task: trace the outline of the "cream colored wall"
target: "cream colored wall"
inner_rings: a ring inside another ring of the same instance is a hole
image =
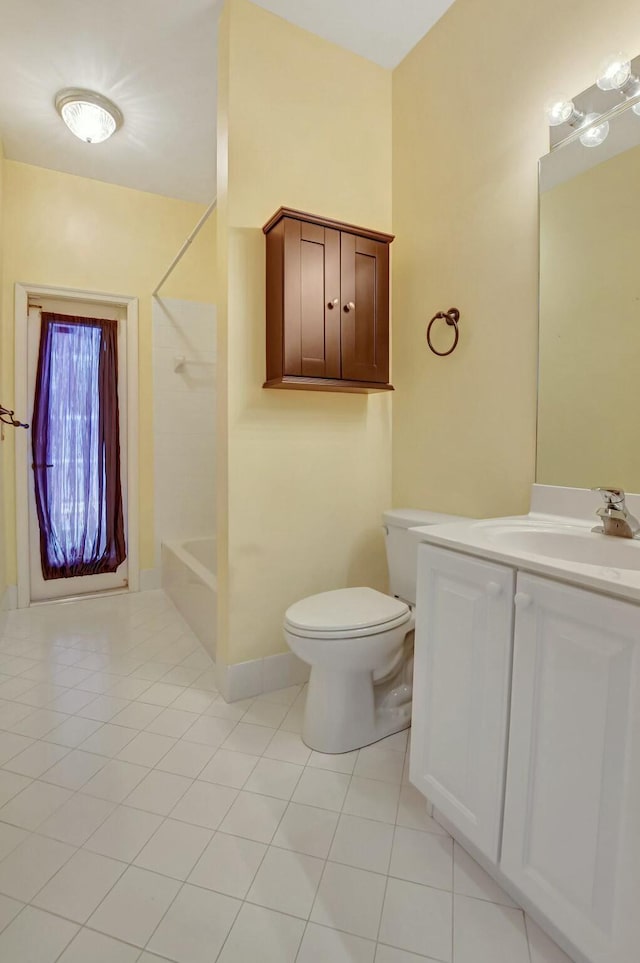
[[[640,247],[640,147],[616,156],[541,195],[541,233],[540,373],[539,385],[537,480],[544,484],[584,487],[615,484],[633,492],[640,491],[640,446],[636,443],[638,411],[640,407],[640,339],[638,335],[640,294],[638,251]]]
[[[13,395],[13,302],[15,281],[135,296],[139,298],[140,496],[140,568],[151,568],[154,562],[151,333],[151,292],[203,212],[203,206],[5,160],[3,166],[4,194],[4,275],[2,293],[2,336],[1,341],[3,388],[9,403]],[[162,291],[165,296],[203,301],[215,301],[215,219],[210,220]],[[16,580],[15,545],[15,490],[13,472],[13,443],[11,438],[6,444],[5,470],[6,560],[9,585]]]
[[[394,300],[394,366],[393,453],[394,503],[478,515],[526,511],[534,474],[537,338],[537,159],[548,150],[548,133],[542,108],[551,90],[577,92],[591,85],[598,65],[608,52],[630,47],[634,55],[640,43],[640,6],[632,0],[574,0],[560,4],[553,0],[524,5],[508,0],[458,0],[393,73],[393,108]],[[440,359],[430,353],[424,343],[424,328],[432,314],[455,304],[462,312],[460,345],[452,357]]]
[[[219,169],[219,253],[226,291],[220,295],[220,358],[228,353],[228,408],[220,417],[217,436],[220,448],[218,489],[226,500],[228,536],[221,534],[220,585],[228,584],[228,609],[220,614],[219,652],[229,664],[285,651],[281,623],[286,606],[304,595],[346,585],[368,584],[384,588],[386,577],[380,513],[390,504],[390,398],[384,394],[366,396],[297,391],[264,390],[265,243],[261,227],[279,206],[284,205],[383,230],[391,226],[391,74],[387,71],[291,25],[245,0],[228,0],[221,22],[220,139],[224,146],[228,134],[228,179],[224,155]]]

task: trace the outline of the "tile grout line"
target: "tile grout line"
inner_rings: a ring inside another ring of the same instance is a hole
[[[355,776],[355,770],[359,757],[356,757],[352,771],[349,775],[350,777],[345,793],[340,810],[338,812],[338,817],[336,824],[324,863],[323,870],[318,884],[309,915],[306,921],[300,946],[296,955],[296,960],[298,959],[304,937],[311,922],[311,917],[317,901],[319,892],[326,872],[327,866],[330,862],[334,865],[344,865],[355,870],[359,867],[354,867],[330,859],[330,855],[340,822],[341,816],[350,814],[344,812],[344,807]],[[347,933],[349,935],[362,939],[368,939],[364,937],[359,937],[355,934],[340,930],[335,927],[329,927],[325,926],[325,928]],[[383,902],[381,907],[380,918],[377,932],[379,932],[384,904],[384,895]],[[368,821],[375,822],[379,822],[384,825],[389,825],[382,821],[369,818]],[[398,811],[400,799],[400,792],[396,806],[396,820]],[[374,947],[377,946],[377,938],[369,941],[374,943]],[[385,897],[386,895],[386,887],[388,880],[388,874],[385,884]],[[390,851],[388,866],[390,865],[391,857]],[[387,785],[384,780],[376,780]],[[395,819],[394,821],[394,838],[395,836]],[[355,817],[358,818],[367,819],[367,817]],[[335,770],[327,770],[325,771],[335,772]],[[315,807],[319,809],[324,807]],[[315,924],[319,926],[324,924]]]
[[[33,905],[30,903],[25,903],[15,917],[7,923],[0,932],[7,928],[25,909],[30,908],[54,917],[78,927],[78,931],[71,940],[73,940],[84,930],[88,931],[107,938],[139,951],[140,955],[146,952],[151,953],[164,960],[165,959],[175,963],[171,957],[166,957],[157,951],[148,949],[148,944],[142,948],[137,944],[131,943],[130,941],[106,932],[86,923],[83,924],[64,916],[59,913]],[[306,931],[306,926],[314,921],[304,919],[304,918],[282,910],[273,910],[260,904],[236,897],[231,897],[227,894],[209,890],[196,884],[190,884],[202,889],[206,892],[216,892],[217,895],[222,895],[235,900],[241,904],[240,910],[244,904],[252,906],[280,915],[292,920],[305,923],[305,930],[301,939],[301,943]],[[408,952],[400,947],[390,943],[382,943],[368,937],[362,937],[347,930],[321,923],[313,923],[324,929],[363,940],[375,946],[383,946],[398,950],[405,953]],[[431,963],[446,963],[446,961],[430,958],[425,958]],[[220,951],[221,954],[228,939],[228,935]],[[418,959],[422,959],[423,955],[417,954]],[[240,909],[233,922],[235,923],[238,914],[239,916]],[[234,924],[232,924],[229,931],[229,936]],[[300,945],[297,952],[298,954],[301,946]],[[171,880],[176,878],[169,877]],[[17,899],[16,902],[22,902]]]
[[[148,938],[141,952],[149,951],[147,952],[154,952],[147,949],[153,937],[163,922],[169,912],[171,908],[177,900],[180,894],[184,888],[187,884],[188,877],[183,881],[182,881],[174,897],[169,904],[166,909],[164,913],[159,921]],[[233,921],[225,939],[225,943],[232,928],[239,914],[242,907],[243,901],[241,901],[237,911],[234,916]],[[222,818],[220,824],[222,823],[233,803],[233,801],[229,806],[225,814]],[[213,830],[214,834],[210,842],[212,841],[215,836],[217,830]],[[204,887],[200,887],[198,888],[207,889]],[[221,895],[228,895],[226,894],[218,894]],[[198,858],[201,858],[202,854],[201,852],[201,856]],[[235,898],[233,897],[227,897],[230,898]],[[204,854],[204,848],[203,851]]]
[[[402,777],[404,773],[404,767],[406,763],[408,748],[404,756],[399,793],[396,808],[391,844],[388,861],[382,902],[376,935],[376,949],[375,954],[377,957],[377,947],[380,942],[380,935],[390,876],[390,872],[397,829],[397,821],[399,813],[401,795],[402,793]]]
[[[319,894],[329,861],[329,857],[335,838],[343,811],[344,803],[346,800],[353,775],[352,771],[350,778],[336,822],[327,851],[327,855],[324,859],[324,863],[318,883],[304,927],[294,962],[298,960],[303,944]],[[356,764],[357,758],[354,762],[354,770]]]
[[[220,948],[220,950],[215,959],[218,960],[222,954],[243,906],[248,902],[246,898],[261,868],[265,861],[271,847],[272,843],[285,816],[291,802],[291,800],[289,800],[277,824],[271,837],[271,841],[265,845],[265,851],[255,872],[252,877],[251,881],[248,886],[245,895],[242,899],[240,907],[228,932]],[[299,783],[305,767],[302,768],[292,794],[295,793],[295,789]],[[253,772],[259,763],[256,763],[253,770],[246,778],[244,785],[248,782]],[[219,825],[220,827],[226,817],[226,813]],[[240,793],[245,790],[239,789],[237,799]],[[220,831],[218,827],[215,832],[214,836]],[[228,813],[233,806],[233,802],[227,812]],[[263,754],[260,758],[265,758]],[[258,904],[248,904],[251,905],[260,905]],[[240,838],[247,838],[245,837],[237,837]]]
[[[95,653],[94,666],[100,661],[100,668],[86,669],[80,670],[91,672],[91,674],[100,673],[107,675],[117,676],[120,680],[111,687],[101,691],[83,690],[82,685],[86,682],[86,678],[72,686],[59,686],[67,692],[84,692],[95,697],[86,705],[90,705],[102,699],[107,700],[111,699],[120,701],[125,703],[125,706],[108,719],[92,720],[101,723],[95,732],[100,732],[105,725],[119,726],[119,723],[113,721],[119,714],[134,705],[142,705],[155,706],[158,710],[158,716],[162,714],[166,709],[172,708],[175,702],[180,698],[182,694],[188,692],[190,689],[199,690],[198,681],[203,675],[211,670],[206,668],[201,670],[199,674],[187,686],[169,682],[164,683],[161,681],[167,677],[172,671],[197,654],[198,650],[194,648],[192,651],[182,655],[179,662],[164,663],[157,658],[169,647],[176,644],[180,639],[188,639],[190,634],[186,631],[180,633],[172,642],[166,643],[163,638],[163,645],[153,647],[148,644],[152,639],[166,631],[171,635],[174,631],[170,626],[171,619],[167,619],[167,615],[170,611],[170,605],[166,604],[161,614],[153,612],[153,606],[150,602],[146,609],[145,618],[140,623],[140,618],[141,607],[136,607],[135,612],[132,606],[129,610],[130,618],[126,620],[129,624],[133,622],[138,622],[143,626],[147,621],[152,622],[158,620],[159,627],[154,627],[147,635],[145,629],[145,637],[124,649],[115,651],[111,648],[112,657],[113,661],[117,662],[118,666],[127,669],[127,673],[123,674],[119,670],[114,670],[109,663],[109,651],[112,644],[108,638],[104,643],[96,641],[90,644],[79,642],[74,634],[74,644],[66,647],[62,647],[62,652],[74,653],[78,653],[75,657],[75,663],[77,664],[88,661],[91,653]],[[211,831],[211,837],[209,841],[205,846],[185,879],[179,880],[164,873],[158,873],[154,870],[146,870],[156,875],[171,880],[175,883],[178,883],[178,888],[174,897],[153,932],[149,940],[151,940],[153,936],[180,894],[186,885],[189,885],[210,892],[219,892],[208,887],[188,882],[189,876],[216,835],[221,832],[220,828],[226,816],[241,792],[250,792],[262,797],[279,799],[286,804],[284,808],[271,837],[270,842],[265,845],[265,849],[259,864],[254,873],[251,881],[248,886],[245,897],[239,901],[240,905],[233,922],[230,927],[220,952],[222,951],[237,919],[238,914],[241,910],[244,904],[261,906],[261,904],[251,902],[247,897],[249,893],[257,875],[260,871],[270,849],[274,849],[292,853],[301,856],[305,856],[296,849],[286,850],[282,847],[275,845],[273,841],[283,820],[290,809],[294,802],[293,797],[306,771],[311,770],[318,772],[324,771],[336,774],[336,770],[323,770],[322,767],[310,765],[309,761],[311,757],[310,754],[304,763],[293,763],[300,766],[300,771],[292,791],[288,798],[282,799],[282,796],[273,796],[266,792],[245,789],[251,775],[250,773],[244,781],[243,785],[239,790],[235,787],[224,786],[223,782],[217,783],[206,780],[200,780],[201,774],[208,765],[210,761],[214,759],[218,752],[223,751],[225,742],[238,725],[242,724],[256,726],[261,726],[261,723],[250,720],[245,722],[246,717],[250,711],[251,707],[259,701],[264,700],[254,699],[250,700],[248,705],[243,708],[242,714],[239,718],[232,720],[234,724],[230,732],[224,737],[223,741],[214,747],[207,743],[191,743],[186,737],[191,728],[196,724],[198,720],[210,715],[209,711],[214,703],[220,701],[220,696],[215,690],[205,689],[212,697],[211,701],[206,709],[199,709],[196,713],[191,710],[181,710],[193,713],[194,720],[187,731],[178,736],[170,735],[167,737],[173,740],[173,745],[151,766],[145,765],[143,766],[147,771],[138,784],[139,785],[152,772],[164,772],[166,771],[158,768],[169,753],[184,740],[185,744],[196,746],[197,745],[206,746],[212,753],[209,761],[204,763],[195,775],[191,774],[187,777],[183,774],[175,773],[183,778],[190,780],[190,784],[184,790],[181,796],[173,804],[168,813],[157,813],[156,815],[161,817],[161,821],[147,841],[138,850],[131,860],[122,860],[116,858],[117,862],[124,863],[125,869],[119,878],[120,880],[127,868],[136,866],[135,861],[143,850],[154,837],[167,823],[169,819],[175,819],[174,811],[191,787],[198,781],[204,784],[217,786],[229,789],[233,788],[235,791],[235,796],[233,800],[222,817],[216,829]],[[326,856],[322,860],[323,866],[312,902],[310,911],[305,919],[290,913],[284,913],[280,910],[271,910],[273,912],[299,920],[304,923],[300,944],[295,956],[299,956],[304,936],[308,930],[311,921],[311,917],[318,898],[318,893],[327,870],[327,863],[332,862],[337,863],[337,861],[330,859],[331,850],[334,843],[337,831],[343,816],[352,814],[345,814],[344,809],[349,792],[353,786],[356,775],[355,771],[357,764],[356,760],[348,779],[341,805],[339,810],[331,809],[327,809],[323,806],[318,807],[314,802],[310,801],[299,803],[295,805],[316,808],[337,815],[335,826],[332,833]],[[111,696],[110,692],[118,688],[120,682],[127,678],[139,678],[132,674],[143,667],[148,662],[150,667],[155,663],[162,664],[167,667],[163,675],[154,680],[144,679],[148,684],[136,698],[115,696]],[[270,725],[261,727],[272,731],[272,733],[266,748],[257,754],[259,758],[255,765],[258,765],[260,759],[267,759],[275,762],[290,763],[291,759],[273,759],[265,754],[276,737],[278,732],[285,732],[289,733],[292,731],[281,727],[287,723],[288,717],[298,703],[299,693],[292,702],[284,703],[273,703],[281,706],[285,711],[284,716],[276,727]],[[391,867],[391,861],[393,857],[393,847],[397,838],[399,809],[401,802],[401,796],[405,784],[401,778],[399,785],[398,796],[395,807],[395,818],[393,822],[392,843],[390,854],[387,863],[387,872],[379,874],[385,876],[385,883],[380,918],[378,922],[377,937],[375,943],[379,945],[379,940],[382,917],[386,900],[388,887],[391,876],[389,871]],[[91,835],[79,847],[74,845],[74,853],[69,859],[73,858],[73,855],[83,849],[89,852],[93,851],[85,849],[88,841],[110,817],[111,814],[119,807],[126,807],[129,811],[143,812],[150,812],[150,810],[136,807],[128,802],[130,798],[136,791],[137,785],[129,790],[126,796],[116,802],[112,800],[103,800],[113,806],[111,812],[106,815],[100,824],[93,829]],[[63,698],[60,694],[42,706],[29,706],[16,700],[6,700],[6,704],[10,704],[22,706],[28,709],[33,709],[33,712],[29,711],[26,718],[37,717],[39,712],[57,712],[65,718],[65,722],[72,718],[90,718],[79,714],[87,707],[83,707],[76,712],[61,712],[55,708],[54,703],[57,698]],[[175,686],[181,690],[174,698],[171,702],[164,704],[144,702],[144,694],[157,682],[163,684]],[[34,655],[41,652],[41,658],[31,660],[33,666],[26,668],[22,668],[19,674],[8,678],[27,678],[23,674],[26,672],[37,672],[37,666],[45,663],[44,643],[26,642],[23,637],[10,645],[15,649],[19,649],[21,644],[31,646],[28,650]],[[89,740],[92,736],[87,736],[83,741],[74,746],[63,745],[56,743],[51,743],[54,745],[60,745],[68,751],[60,759],[37,777],[26,777],[28,780],[26,788],[36,782],[40,782],[50,785],[56,786],[56,783],[48,783],[45,777],[50,770],[69,756],[71,752],[76,750],[89,753],[91,752],[82,748],[85,742]],[[85,795],[89,798],[94,798],[103,799],[103,797],[93,797],[91,794],[84,791],[86,784],[94,777],[90,777],[83,785],[76,789],[70,789],[71,794],[67,801],[71,800],[79,794]],[[50,739],[45,738],[57,728],[65,723],[58,722],[53,727],[38,738],[29,737],[32,745],[39,741],[50,743]],[[56,685],[55,681],[51,676],[48,682],[45,677],[39,681],[30,679],[27,681],[34,681],[34,686],[29,688],[29,692],[41,685]],[[40,827],[58,810],[54,810],[34,830],[28,831],[31,835],[35,835],[50,839],[56,837],[47,837],[42,833],[39,832]],[[142,728],[125,726],[122,728],[132,728],[137,731],[130,741],[134,741],[137,735],[149,731],[147,727],[153,724],[153,719]],[[359,816],[359,818],[367,822],[376,823],[383,825],[389,825],[385,820],[376,819],[370,816]],[[117,756],[104,756],[100,753],[93,753],[91,754],[106,759],[105,766],[111,761],[122,762],[129,762],[126,760],[119,760]],[[67,860],[48,881],[43,884],[43,886],[33,898],[35,899],[42,890],[62,870],[69,860]],[[389,780],[375,780],[377,779],[366,773],[362,778],[376,782],[389,784]],[[144,659],[137,668],[131,668],[127,664],[127,660],[134,663],[136,659]],[[246,750],[227,747],[225,751],[244,753]],[[26,657],[17,654],[8,654],[9,663],[12,658],[17,659]],[[199,824],[183,820],[175,820],[185,825],[197,826]],[[450,890],[444,890],[450,894],[452,901],[454,898],[454,884],[452,880],[452,885]],[[94,909],[93,912],[97,910],[104,900],[108,896],[108,892]],[[135,650],[146,646],[146,651],[140,652],[136,657]],[[9,762],[26,749],[23,749],[6,761]],[[22,790],[18,790],[7,802],[19,795]],[[246,838],[237,833],[228,834],[240,838]],[[61,667],[65,667],[65,662],[54,663]],[[327,926],[326,928],[335,930],[338,932],[346,932],[335,929],[335,927]],[[408,750],[404,750],[405,764]],[[299,737],[299,731],[290,734]],[[152,734],[165,736],[165,733],[154,733]],[[75,921],[70,921],[76,926],[80,925]],[[84,925],[85,928],[91,930],[94,928]],[[139,955],[141,955],[146,951],[142,948]],[[2,674],[2,665],[0,665],[0,674]],[[69,787],[62,786],[63,789],[69,789]],[[527,945],[529,945],[528,940],[528,930],[527,933]],[[265,910],[269,911],[269,907],[264,907]],[[205,829],[209,830],[209,827],[200,827]],[[143,870],[145,867],[136,867]],[[421,829],[424,833],[429,831]],[[230,896],[223,893],[219,895]],[[296,722],[295,728],[299,728]],[[347,866],[350,864],[338,864]],[[488,900],[491,904],[494,900]],[[355,937],[357,934],[349,934]],[[290,721],[294,722],[293,716]],[[97,769],[96,774],[101,771]],[[525,932],[526,930],[526,919],[525,921]],[[13,732],[10,729],[6,732]],[[133,765],[140,765],[138,762]],[[439,887],[432,887],[438,890]],[[45,913],[50,911],[42,910]],[[98,929],[94,932],[101,932]],[[111,856],[107,858],[115,859]],[[112,938],[112,934],[107,934]],[[122,660],[122,666],[119,660]],[[12,770],[6,770],[8,773]],[[66,804],[63,803],[60,808]],[[19,827],[21,830],[25,827]],[[324,924],[318,924],[320,927]],[[139,946],[134,948],[138,950]],[[164,627],[161,623],[165,623]],[[395,785],[395,781],[391,782]],[[113,884],[115,886],[118,881]],[[119,937],[114,938],[119,940]],[[401,879],[404,877],[397,877]]]
[[[534,963],[530,937],[529,934],[529,929],[527,925],[527,915],[523,908],[523,918],[526,939],[528,952],[529,956],[529,963]]]
[[[184,888],[188,882],[188,876],[181,884],[173,899],[146,942],[143,952],[147,949],[153,937]],[[229,805],[225,813],[221,818],[217,828],[213,832],[213,836],[205,848],[206,849],[214,839],[216,834],[219,832],[219,828],[222,824],[239,795],[242,790],[238,790],[233,800]],[[247,899],[243,898],[241,901],[230,928],[221,947],[220,952],[221,953],[242,908]],[[254,874],[252,881],[247,890],[247,894],[261,866],[264,861],[269,850],[270,842],[266,847],[265,851],[259,865]],[[282,815],[272,835],[271,839],[273,839],[288,807],[285,807]],[[204,848],[196,863],[189,874],[190,875],[205,851]],[[204,889],[209,892],[216,892],[207,889],[206,887],[197,887]],[[178,804],[177,802],[171,811],[172,813],[174,808],[175,809]],[[224,895],[228,896],[228,894],[218,894],[220,895]],[[302,775],[301,771],[299,778],[300,779]],[[217,753],[217,750],[222,747],[220,746],[216,750]],[[238,837],[242,839],[247,837]],[[197,884],[188,884],[192,886]],[[236,897],[227,897],[231,899]],[[234,732],[233,728],[230,732]],[[259,757],[264,759],[264,756]],[[237,726],[240,723],[236,723]],[[247,782],[249,778],[247,777]]]
[[[34,906],[32,900],[36,898],[39,894],[55,877],[80,850],[80,849],[84,849],[84,844],[83,844],[79,847],[74,847],[75,850],[68,858],[58,869],[43,885],[33,896],[31,901],[24,906],[22,910],[18,913],[14,919],[18,917],[17,916],[21,915],[27,905],[34,909],[37,909],[44,912],[49,912],[45,910],[41,910],[39,907]],[[117,860],[118,862],[122,862],[122,863],[125,867],[119,877],[115,880],[113,884],[108,891],[93,910],[92,911],[89,917],[89,918],[96,912],[99,907],[104,901],[125,873],[126,873],[127,869],[134,865],[133,864],[133,860],[128,863],[125,863],[127,862],[121,860]],[[81,930],[82,928],[86,926],[86,922],[78,925],[77,921],[73,921],[67,920],[68,922],[72,922],[75,926],[80,926],[80,929],[76,931],[71,939],[65,946],[61,952],[58,956],[57,959],[65,952],[69,944],[76,936]],[[36,831],[39,827],[41,825],[51,816],[55,814],[65,803],[63,803],[63,804],[51,813],[41,822],[37,828],[36,826],[36,830],[31,830],[31,834],[40,836],[40,838],[50,838],[48,837],[44,837],[37,833]],[[162,918],[163,920],[166,915],[175,900],[178,896],[182,889],[184,885],[184,882],[179,888],[177,892],[176,893],[174,900],[169,904],[165,913]],[[116,810],[111,810],[113,811],[106,816],[104,821],[99,825],[102,826],[113,813]],[[146,843],[144,843],[134,857],[134,859],[135,859],[146,845]],[[71,795],[70,799],[65,801],[66,802],[70,801],[71,798],[74,798],[74,795],[78,794],[81,790],[76,790],[72,796]],[[161,762],[165,755],[170,751],[172,750],[168,749],[166,753],[158,760],[157,761],[156,765],[158,764],[157,763]],[[29,785],[31,785],[38,779],[32,779]],[[161,824],[157,828],[158,830],[162,824],[163,826],[163,824],[167,817],[165,817],[165,818]],[[155,770],[155,766],[151,767],[150,768],[150,772]],[[141,956],[144,951],[144,948],[143,948],[140,953]],[[173,808],[178,805],[179,800],[178,802],[176,802]],[[120,804],[121,806],[124,802],[124,801],[123,799]],[[17,790],[19,791],[15,794],[18,795],[21,790]],[[12,920],[6,925],[10,925],[10,923],[14,921]],[[158,927],[162,921],[161,919],[158,924]],[[173,879],[172,877],[164,877],[166,878]],[[87,852],[92,852],[89,850],[84,850]],[[58,917],[63,919],[67,919],[64,917]],[[130,791],[133,792],[136,787]],[[170,748],[174,748],[175,744]],[[192,780],[192,786],[194,781],[196,780]],[[153,935],[152,933],[152,936],[148,939],[151,939]],[[112,859],[114,857],[108,857]],[[57,914],[51,914],[54,915],[59,915]],[[131,741],[133,741],[134,736]],[[24,828],[22,827],[17,827],[20,828]],[[157,874],[160,875],[164,875],[162,874]],[[95,731],[99,731],[101,730],[97,730]],[[146,776],[142,778],[146,778]],[[185,794],[187,790],[185,790]],[[124,798],[128,798],[128,796]],[[10,798],[14,798],[16,797],[12,797]],[[130,807],[128,808],[132,808],[134,807]],[[94,832],[98,830],[96,828],[96,830]],[[155,934],[155,930],[154,928],[154,932]],[[99,932],[101,931],[97,931],[95,932]],[[130,795],[131,793],[127,794]],[[155,835],[155,832],[154,834],[151,835]],[[84,841],[87,842],[88,840]],[[130,700],[133,701],[135,700]],[[101,827],[96,827],[99,828]],[[16,848],[18,847],[13,847]]]
[[[451,883],[452,887],[451,896],[451,939],[450,943],[451,949],[451,959],[453,963],[455,950],[455,926],[456,912],[455,889],[455,844],[452,843],[451,851],[452,859],[452,876]]]
[[[211,840],[207,843],[191,871],[191,873],[199,861],[205,850],[210,844],[215,836],[218,834],[234,836],[234,838],[247,839],[251,841],[249,837],[243,836],[237,833],[225,832],[220,829],[220,826],[233,805],[234,800],[230,805],[217,828],[215,829],[185,820],[179,820],[172,815],[172,811],[165,815],[151,812],[150,810],[145,810],[126,805],[124,801],[120,803],[113,803],[114,809],[105,816],[104,820],[99,824],[91,835],[84,843],[78,845],[57,839],[57,837],[50,837],[38,831],[42,824],[33,830],[25,830],[24,827],[15,827],[29,834],[29,836],[38,836],[39,838],[61,842],[65,845],[73,847],[75,851],[43,885],[34,895],[33,899],[47,886],[64,867],[78,852],[83,851],[107,858],[123,864],[127,868],[131,867],[136,868],[143,869],[165,879],[184,884],[188,884],[208,892],[214,892],[220,895],[231,895],[221,890],[217,890],[194,882],[190,882],[188,876],[183,880],[177,877],[155,870],[150,870],[137,865],[135,861],[146,846],[167,821],[170,819],[181,824],[210,831],[213,835]],[[141,813],[156,815],[161,819],[161,822],[148,839],[139,848],[131,860],[126,860],[116,856],[107,855],[88,848],[86,844],[91,838],[117,810],[117,809],[123,806],[129,810]],[[296,850],[290,850],[285,847],[279,846],[272,841],[268,843],[263,843],[267,848],[252,878],[249,888],[252,884],[266,856],[266,852],[271,848],[287,853],[293,853],[299,855],[309,855]],[[375,870],[361,870],[380,876],[384,876],[390,879],[396,879],[411,882],[404,877],[391,875],[389,871],[392,857],[391,851],[387,865],[389,867],[385,873]],[[263,793],[252,793],[272,799],[279,799],[280,801],[287,802],[287,806],[284,811],[273,834],[272,839],[274,838],[281,823],[284,818],[289,807],[293,802],[293,800],[283,800],[279,797],[270,796]],[[506,907],[506,905],[483,897],[471,896],[464,894],[459,895],[465,895],[465,898],[480,902],[487,902],[492,905],[501,906],[514,909],[522,909],[519,907]],[[313,857],[311,858],[321,859],[325,865],[323,868],[323,876],[327,862],[358,870],[359,868],[347,863],[342,863],[336,860],[331,860],[329,855],[326,857]],[[449,889],[444,887],[440,887],[424,883],[416,883],[415,885],[423,886],[428,889],[432,889],[455,896],[453,888]],[[317,808],[331,814],[348,815],[342,811],[330,810],[323,807],[309,806],[309,808]],[[391,825],[391,824],[365,817],[353,817],[359,818],[372,823],[378,823],[381,825]],[[339,825],[339,818],[332,835],[332,839],[329,845],[329,854]],[[290,915],[294,918],[301,919],[293,914],[290,914],[283,910],[274,910],[274,912],[279,912],[285,915]],[[60,914],[52,914],[57,915],[72,922],[78,922],[68,917],[65,917]],[[397,824],[393,824],[394,831],[393,840],[395,841],[395,831],[399,828]],[[438,834],[429,834],[427,830],[412,830],[419,832],[424,832],[430,835],[440,835]],[[19,844],[7,853],[7,856],[21,844]],[[248,790],[237,790],[237,796],[242,792]],[[295,805],[308,805],[310,804],[296,803]],[[252,902],[243,897],[242,901]],[[24,905],[32,905],[30,901]],[[220,788],[233,788],[229,787],[221,786]],[[59,810],[55,810],[51,815],[53,815]],[[80,790],[75,794],[82,794]],[[103,800],[106,802],[113,802],[110,800]],[[196,782],[196,780],[192,780],[192,784]],[[8,897],[12,899],[16,899],[16,897]],[[17,902],[23,902],[19,898]],[[257,903],[251,905],[263,905]],[[230,897],[238,899],[240,897]],[[92,798],[101,798],[99,797],[89,797]]]

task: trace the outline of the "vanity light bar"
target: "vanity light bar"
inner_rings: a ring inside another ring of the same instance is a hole
[[[596,83],[573,100],[564,93],[559,93],[550,97],[545,105],[545,112],[550,128],[551,150],[570,140],[578,139],[586,147],[598,146],[604,142],[609,132],[609,120],[629,107],[640,116],[640,56],[632,60],[624,52],[620,51],[606,58],[599,67]],[[618,95],[618,101],[611,105],[611,91]]]

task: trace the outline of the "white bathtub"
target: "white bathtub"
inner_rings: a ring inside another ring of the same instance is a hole
[[[181,541],[170,541],[162,544],[162,586],[212,658],[215,659],[217,598],[216,559],[216,541],[214,537],[202,537]]]

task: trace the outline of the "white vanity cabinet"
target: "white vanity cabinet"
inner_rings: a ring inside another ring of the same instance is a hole
[[[418,553],[418,604],[414,673],[414,691],[411,760],[411,780],[488,859],[497,861],[499,853],[510,686],[514,573],[508,567],[421,544]]]
[[[487,869],[582,963],[638,963],[640,959],[640,606],[546,577],[519,572],[513,567],[423,543],[419,552],[411,769],[410,780],[426,795],[460,841],[475,846]]]
[[[640,607],[547,579],[519,573],[517,583],[512,696],[501,871],[592,963],[636,963],[640,958],[640,718]]]

